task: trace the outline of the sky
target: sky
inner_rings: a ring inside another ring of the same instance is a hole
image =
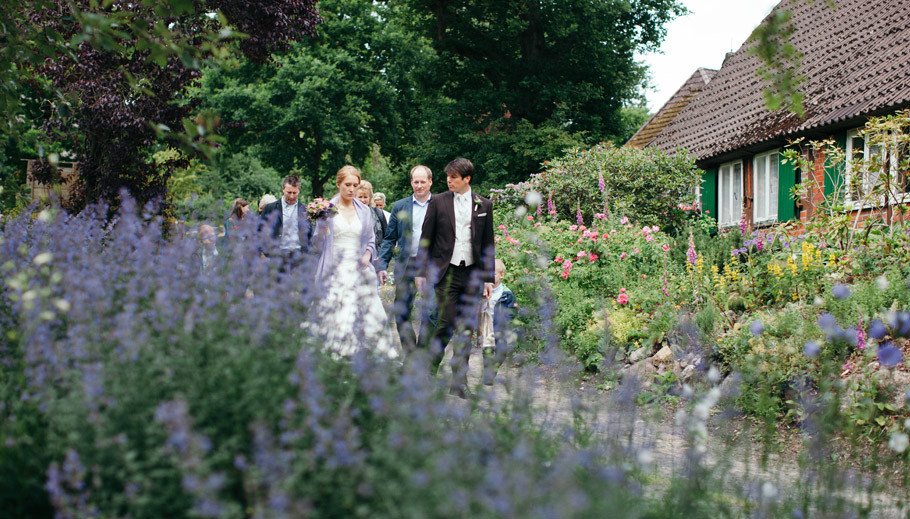
[[[649,67],[653,89],[646,91],[648,107],[652,113],[659,109],[699,67],[719,69],[727,52],[738,50],[754,29],[780,0],[682,0],[690,12],[667,25],[667,35],[661,47],[660,53],[650,53],[639,56]]]

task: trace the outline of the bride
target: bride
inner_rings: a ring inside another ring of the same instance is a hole
[[[331,201],[337,208],[337,214],[317,220],[313,240],[320,252],[316,270],[316,282],[325,293],[317,315],[319,322],[309,325],[324,337],[326,347],[339,356],[350,356],[362,346],[389,358],[397,358],[398,354],[393,345],[388,330],[386,314],[377,289],[377,275],[371,263],[377,258],[377,246],[373,229],[373,216],[369,207],[354,198],[361,179],[360,172],[354,166],[344,166],[338,172],[336,178],[338,193]]]

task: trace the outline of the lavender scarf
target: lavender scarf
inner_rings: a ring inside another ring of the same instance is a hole
[[[319,248],[320,254],[316,269],[316,280],[320,283],[327,282],[326,278],[334,273],[336,267],[335,263],[334,242],[334,217],[317,220],[313,243]],[[370,265],[366,268],[372,268],[372,262],[376,260],[377,256],[375,240],[375,235],[373,231],[373,214],[370,208],[354,198],[353,202],[357,216],[362,226],[359,254],[362,256],[365,252],[370,251]],[[336,205],[340,202],[337,195],[330,201]]]

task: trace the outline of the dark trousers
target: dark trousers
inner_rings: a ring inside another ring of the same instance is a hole
[[[438,321],[435,302],[430,298],[422,298],[420,304],[415,306],[417,291],[415,278],[418,273],[413,260],[404,271],[396,276],[394,309],[397,328],[402,348],[406,354],[411,353],[418,345],[418,339],[423,343],[427,342]],[[411,319],[416,310],[417,323],[412,323]],[[419,339],[415,331],[415,324],[419,331]]]
[[[461,266],[449,265],[445,274],[435,286],[439,317],[431,342],[431,359],[433,370],[436,370],[444,355],[445,349],[454,336],[453,355],[451,362],[453,377],[452,386],[458,388],[467,388],[467,371],[471,348],[472,333],[478,326],[479,305],[482,297],[482,285],[477,278],[474,266]]]

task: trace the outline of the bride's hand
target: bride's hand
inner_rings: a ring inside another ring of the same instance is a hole
[[[366,268],[370,263],[371,254],[368,252],[362,256],[359,261],[359,269],[362,270]]]

